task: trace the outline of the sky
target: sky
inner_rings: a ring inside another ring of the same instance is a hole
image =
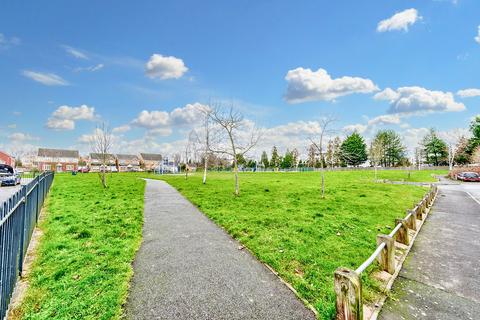
[[[249,120],[263,130],[263,137],[252,156],[276,146],[282,151],[296,147],[305,157],[310,138],[318,134],[321,118],[335,117],[334,132],[343,137],[356,129],[368,140],[379,129],[393,129],[400,133],[409,149],[413,149],[430,127],[445,133],[460,129],[465,132],[472,117],[480,113],[480,2],[475,0],[279,1],[90,1],[74,2],[40,1],[3,1],[0,7],[0,148],[8,151],[41,147],[78,149],[85,154],[90,151],[89,139],[100,122],[107,122],[115,137],[113,151],[126,153],[157,152],[168,155],[182,150],[190,130],[198,126],[201,119],[197,109],[213,101],[234,106]]]

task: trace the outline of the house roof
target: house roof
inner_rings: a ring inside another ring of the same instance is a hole
[[[116,158],[119,160],[138,160],[138,156],[137,155],[127,154],[116,154]]]
[[[98,153],[90,153],[90,159],[102,159],[102,154]],[[115,158],[113,154],[105,154],[106,158],[109,159],[113,159]]]
[[[162,159],[162,155],[160,154],[141,153],[140,153],[141,156],[143,160],[150,161],[161,161]]]
[[[43,148],[39,148],[38,151],[38,156],[42,157],[61,158],[79,158],[79,151],[77,150],[54,149]]]

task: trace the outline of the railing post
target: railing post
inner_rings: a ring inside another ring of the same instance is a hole
[[[416,215],[414,211],[408,210],[407,209],[407,213],[408,219],[407,218],[408,226],[409,228],[415,231],[417,230],[416,221]]]
[[[410,241],[409,236],[407,222],[407,220],[403,219],[395,219],[395,225],[401,224],[401,226],[397,233],[396,237],[396,241],[397,241],[400,243],[407,245],[409,245]]]
[[[377,246],[385,242],[385,247],[382,251],[378,256],[378,261],[383,270],[391,274],[395,273],[395,240],[391,237],[387,235],[379,234],[381,235],[377,235]]]
[[[363,320],[363,311],[362,296],[361,281],[359,276],[355,271],[345,268],[338,268],[334,274],[334,286],[336,294],[336,320]]]
[[[423,214],[421,204],[420,202],[416,207],[415,211],[416,213],[416,217],[417,219],[422,220],[423,218]]]
[[[18,262],[18,269],[19,275],[21,275],[23,270],[24,245],[25,237],[25,227],[27,216],[27,188],[29,188],[25,185],[26,186],[22,186],[21,192],[23,199],[23,203],[21,209],[21,215],[20,236],[20,244]]]

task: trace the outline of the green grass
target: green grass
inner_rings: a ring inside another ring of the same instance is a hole
[[[96,174],[86,174],[74,176],[58,174],[55,178],[47,204],[45,219],[40,226],[44,234],[40,243],[32,270],[28,277],[29,286],[24,300],[20,307],[14,311],[15,318],[30,319],[116,319],[121,317],[121,306],[125,301],[132,272],[131,262],[141,242],[141,231],[143,220],[143,207],[144,181],[132,175],[112,175],[109,180],[109,189],[103,190]]]
[[[236,198],[233,193],[233,175],[229,173],[209,173],[207,185],[202,185],[200,173],[192,175],[186,181],[183,175],[159,177],[175,187],[210,218],[223,227],[235,238],[247,246],[259,259],[272,267],[297,290],[299,294],[317,309],[321,319],[333,319],[335,312],[333,282],[333,274],[336,268],[341,266],[356,269],[376,248],[376,234],[389,233],[394,224],[394,218],[405,217],[405,210],[412,207],[426,192],[425,187],[373,183],[373,171],[345,172],[326,172],[326,199],[320,199],[320,176],[319,172],[289,173],[240,173],[241,195]],[[399,171],[381,171],[379,177],[393,180],[408,179],[407,173]],[[410,174],[410,181],[433,181],[428,170]],[[375,283],[365,277],[365,292],[368,299],[374,296]]]

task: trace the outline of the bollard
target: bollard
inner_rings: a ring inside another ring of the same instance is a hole
[[[395,273],[395,241],[391,236],[385,235],[379,234],[381,235],[377,235],[377,245],[380,245],[381,243],[385,243],[385,247],[382,251],[378,256],[378,261],[383,270],[391,274]]]
[[[336,294],[336,320],[363,320],[363,308],[361,295],[362,293],[360,276],[355,271],[345,268],[338,268],[334,274],[334,286]]]
[[[422,217],[423,219],[421,208],[419,203],[414,209],[416,217],[416,219],[422,220]]]
[[[405,245],[409,245],[410,241],[408,231],[407,220],[405,219],[395,219],[395,223],[396,225],[401,224],[401,226],[396,235],[396,241]]]

